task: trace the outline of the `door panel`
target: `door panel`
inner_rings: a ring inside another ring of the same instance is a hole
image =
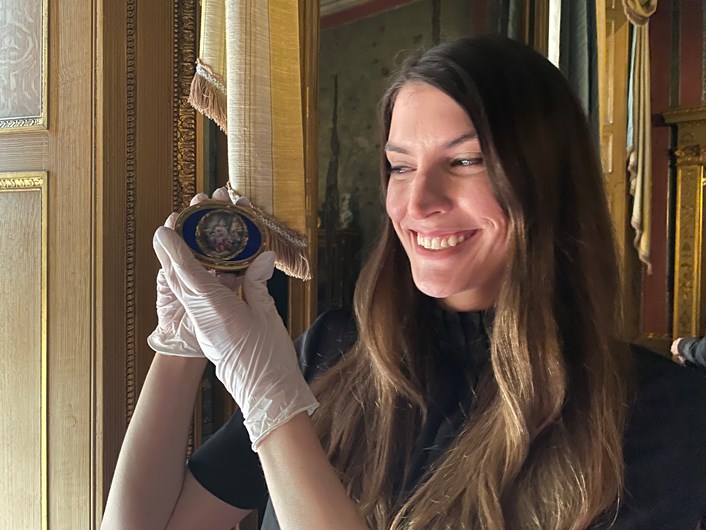
[[[0,446],[3,474],[0,480],[0,527],[29,529],[52,528],[82,529],[92,527],[92,491],[95,438],[92,434],[92,390],[95,353],[95,286],[94,127],[95,105],[94,65],[95,53],[95,4],[89,0],[5,0],[0,20],[3,45],[0,51],[0,172],[0,289],[2,293],[0,312],[0,354],[3,362],[0,416],[4,425]]]
[[[47,513],[46,404],[46,298],[47,216],[46,173],[28,173],[0,174],[0,227],[3,243],[0,247],[0,339],[0,355],[4,368],[0,373],[0,422],[6,428],[0,429],[0,505],[0,528],[41,528],[46,526]]]

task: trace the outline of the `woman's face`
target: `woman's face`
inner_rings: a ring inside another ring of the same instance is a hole
[[[442,300],[447,308],[457,311],[483,310],[494,305],[503,279],[507,250],[507,218],[493,193],[474,126],[464,109],[442,91],[424,83],[408,83],[400,89],[393,109],[388,140],[385,149],[391,170],[386,199],[386,208],[395,230],[408,256],[415,285],[425,294]]]

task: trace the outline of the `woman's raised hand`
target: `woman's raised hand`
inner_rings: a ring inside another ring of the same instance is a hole
[[[186,313],[183,306],[175,296],[165,279],[164,270],[160,269],[157,275],[156,289],[157,293],[156,304],[158,323],[154,331],[149,335],[147,342],[154,351],[166,355],[200,358],[204,357],[195,335],[195,331],[191,320]],[[236,290],[240,285],[240,279],[234,274],[217,273],[218,280],[231,289]],[[224,202],[231,203],[226,187],[217,189],[213,194],[212,199]],[[179,213],[172,213],[165,222],[164,226],[173,229]],[[200,193],[193,197],[190,204],[193,205],[208,199],[206,194]]]
[[[274,253],[264,252],[254,260],[243,276],[244,301],[211,274],[198,262],[180,236],[168,227],[161,227],[155,232],[153,243],[156,254],[161,263],[165,282],[194,325],[194,331],[202,352],[216,366],[216,374],[241,408],[254,450],[267,434],[302,411],[313,412],[318,404],[305,381],[299,369],[293,344],[268,292],[266,283],[273,273]]]

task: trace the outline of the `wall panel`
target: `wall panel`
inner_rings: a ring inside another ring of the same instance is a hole
[[[0,528],[46,528],[47,518],[46,399],[46,371],[47,363],[46,340],[46,266],[47,242],[45,173],[8,173],[0,175],[0,209],[3,213],[0,224],[0,301],[0,356],[3,366],[0,375],[0,423],[3,427],[0,431],[0,499]]]

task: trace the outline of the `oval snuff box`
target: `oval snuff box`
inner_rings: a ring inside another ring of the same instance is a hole
[[[203,201],[182,211],[175,222],[175,231],[181,235],[196,257],[205,266],[215,270],[238,273],[243,273],[256,257],[268,247],[267,233],[262,228],[247,208],[216,201]]]

